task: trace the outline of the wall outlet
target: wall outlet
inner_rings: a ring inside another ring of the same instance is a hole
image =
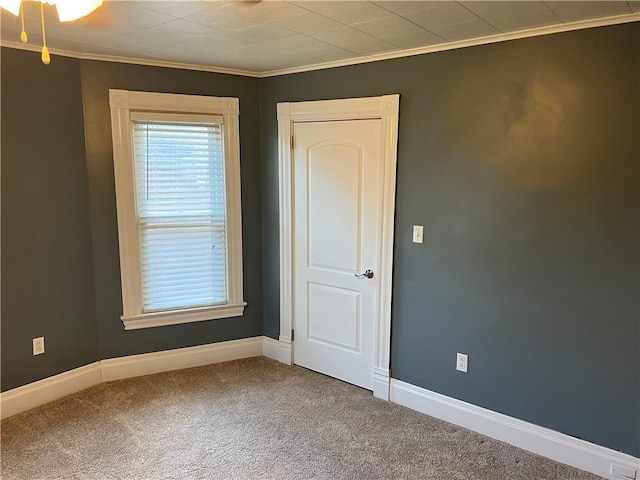
[[[45,353],[45,348],[44,337],[38,337],[33,339],[33,355],[37,355]]]
[[[459,371],[464,372],[466,373],[468,368],[468,355],[466,354],[457,353],[456,369]]]

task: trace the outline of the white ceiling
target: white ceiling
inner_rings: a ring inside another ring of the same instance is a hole
[[[131,1],[107,0],[97,11],[79,21],[61,24],[53,8],[45,4],[47,43],[52,54],[59,53],[85,58],[114,57],[137,59],[142,63],[172,63],[210,70],[218,68],[265,74],[290,71],[330,62],[357,62],[368,59],[406,55],[408,49],[459,46],[472,39],[508,38],[508,34],[538,28],[542,31],[566,28],[577,22],[623,16],[611,22],[640,20],[640,1],[323,1],[284,1],[274,0],[252,1]],[[38,49],[42,43],[39,4],[29,1],[25,5],[25,23],[30,48]],[[20,47],[20,19],[3,10],[0,25],[2,45]]]

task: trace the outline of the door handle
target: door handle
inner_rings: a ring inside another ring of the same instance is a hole
[[[363,278],[365,277],[369,279],[373,278],[374,274],[374,273],[372,270],[368,269],[363,273],[359,274],[354,274],[356,278]]]

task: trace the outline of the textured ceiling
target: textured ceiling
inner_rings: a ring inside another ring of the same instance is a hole
[[[446,44],[542,27],[561,26],[581,21],[622,16],[629,21],[640,19],[640,1],[297,1],[127,1],[107,0],[97,11],[78,21],[60,24],[53,7],[45,5],[47,43],[52,53],[63,51],[73,55],[121,57],[150,62],[170,62],[206,68],[220,68],[254,72],[272,72],[331,62],[360,60],[364,57],[383,54],[399,54],[405,50]],[[42,44],[39,3],[25,2],[25,22],[30,44],[35,49]],[[18,46],[20,35],[20,19],[3,10],[0,27],[3,45]]]

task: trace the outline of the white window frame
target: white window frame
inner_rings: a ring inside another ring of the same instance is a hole
[[[246,305],[243,299],[241,202],[240,187],[239,114],[239,99],[229,97],[213,97],[132,91],[109,89],[111,115],[115,179],[122,288],[123,312],[121,319],[126,330],[145,328],[241,316]],[[227,279],[228,297],[227,304],[149,312],[143,312],[140,265],[140,241],[137,221],[132,142],[132,127],[131,114],[140,112],[202,116],[210,115],[224,118],[222,128],[224,145],[227,217]]]

